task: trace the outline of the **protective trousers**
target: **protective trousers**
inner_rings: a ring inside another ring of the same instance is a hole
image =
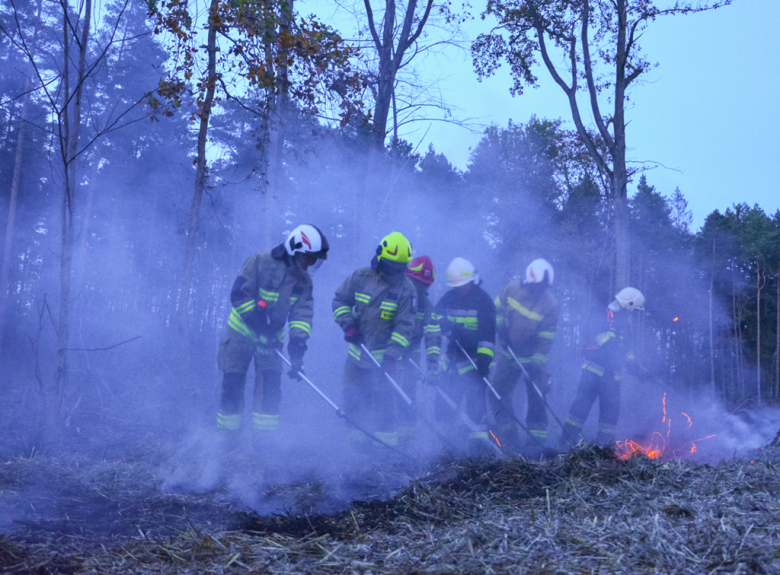
[[[499,401],[492,393],[487,394],[492,414],[496,423],[498,436],[503,445],[510,449],[519,449],[519,426],[514,418],[515,414],[513,403],[515,389],[523,374],[520,368],[515,361],[501,353],[492,383],[503,400]],[[527,395],[527,404],[526,425],[531,434],[542,443],[547,439],[548,416],[546,407],[532,383],[526,377],[525,384]]]
[[[434,407],[434,413],[437,421],[450,428],[450,434],[458,438],[463,438],[468,455],[483,455],[485,442],[489,435],[485,421],[486,417],[486,385],[475,369],[470,365],[451,363],[442,375],[441,385],[446,394],[459,406],[463,403],[463,409],[470,420],[477,426],[479,430],[464,429],[456,413],[441,396],[437,394]]]
[[[599,418],[597,438],[597,442],[604,445],[614,442],[620,406],[620,377],[611,370],[586,362],[583,368],[576,396],[565,422],[563,438],[572,445],[581,439],[584,424],[596,399],[599,399]]]
[[[363,428],[374,433],[380,439],[393,446],[398,443],[395,391],[380,369],[372,368],[362,368],[348,359],[343,372],[343,394],[345,414]],[[363,442],[365,437],[362,433],[358,432],[354,435],[356,442]]]
[[[254,430],[260,432],[274,432],[278,430],[279,422],[279,411],[281,400],[281,371],[277,369],[263,369],[268,363],[267,350],[259,348],[246,338],[238,335],[228,335],[220,344],[218,355],[218,365],[224,373],[222,387],[220,409],[217,415],[217,426],[220,430],[237,432],[241,428],[244,403],[244,392],[247,372],[253,359],[255,363],[255,379],[252,424]]]

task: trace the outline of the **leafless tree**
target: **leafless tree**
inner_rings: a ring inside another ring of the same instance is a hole
[[[630,253],[627,199],[627,185],[633,172],[626,159],[626,103],[629,98],[629,89],[642,75],[653,67],[643,53],[639,41],[648,24],[660,16],[687,14],[716,8],[729,4],[730,0],[707,3],[680,1],[661,9],[651,0],[489,0],[484,15],[497,17],[498,23],[491,32],[479,36],[472,46],[475,67],[480,78],[490,75],[506,60],[510,66],[514,80],[512,94],[521,94],[525,85],[537,85],[534,69],[540,56],[546,70],[567,96],[573,120],[579,134],[600,171],[609,182],[609,199],[612,205],[616,260],[616,284],[620,287],[630,284]],[[577,95],[583,91],[600,142],[589,133]],[[564,61],[565,72],[555,62]],[[607,105],[613,106],[611,112],[604,113]]]

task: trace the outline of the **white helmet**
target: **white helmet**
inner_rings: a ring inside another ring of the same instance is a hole
[[[553,268],[547,260],[540,258],[531,262],[526,269],[525,276],[525,282],[526,284],[543,282],[546,274],[549,286],[553,284],[554,274]]]
[[[625,287],[615,297],[620,306],[627,310],[632,311],[636,309],[640,310],[644,309],[645,298],[641,292],[637,289],[632,287]]]
[[[327,258],[327,253],[329,249],[329,245],[326,238],[319,229],[312,225],[304,224],[297,227],[293,230],[283,244],[286,253],[293,258],[294,265],[299,266],[299,262],[294,256],[297,254],[309,254],[315,257],[315,261],[306,268],[306,273],[312,274],[321,266],[323,261]]]
[[[312,225],[304,224],[297,227],[290,233],[284,244],[286,252],[291,256],[297,253],[311,253],[317,257],[325,260],[329,249],[329,245],[325,237],[319,229]]]
[[[479,277],[473,265],[468,261],[461,257],[457,257],[448,265],[446,272],[446,284],[451,287],[456,287],[461,286],[473,281],[477,284]]]

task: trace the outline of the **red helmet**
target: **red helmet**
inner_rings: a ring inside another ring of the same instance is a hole
[[[431,285],[435,279],[435,268],[431,260],[428,256],[420,256],[413,259],[410,263],[406,273],[411,278],[417,280],[427,285]]]

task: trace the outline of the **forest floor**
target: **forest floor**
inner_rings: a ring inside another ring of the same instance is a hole
[[[160,476],[166,456],[152,440],[121,450],[121,457],[102,454],[16,457],[0,462],[0,573],[540,573],[780,573],[780,451],[768,448],[748,454],[753,459],[734,459],[711,466],[678,459],[616,458],[612,451],[589,443],[535,464],[522,458],[475,460],[433,460],[420,469],[389,461],[364,465],[336,479],[312,479],[291,484],[263,483],[257,500],[282,502],[283,512],[259,515],[232,496],[230,487],[217,481],[212,487],[198,491],[175,489]],[[352,483],[351,502],[334,499],[335,481]]]

